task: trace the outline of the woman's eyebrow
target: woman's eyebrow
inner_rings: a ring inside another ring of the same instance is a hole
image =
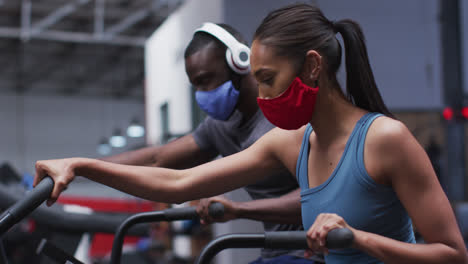
[[[256,71],[255,71],[254,75],[257,79],[261,77],[261,75],[265,74],[267,72],[271,71],[271,69],[266,68],[262,68],[260,69]]]

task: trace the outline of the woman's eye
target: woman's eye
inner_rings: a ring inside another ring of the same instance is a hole
[[[263,83],[267,84],[268,85],[272,85],[273,83],[274,78],[272,77],[268,77],[270,78],[263,79],[262,82]]]

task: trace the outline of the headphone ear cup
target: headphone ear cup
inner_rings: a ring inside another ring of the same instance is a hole
[[[234,64],[231,50],[228,47],[226,50],[226,61],[230,68],[237,73],[238,73],[238,68],[237,70]]]
[[[250,65],[249,63],[247,67],[244,67],[240,66],[238,62],[239,58],[236,58],[233,54],[229,48],[227,48],[226,51],[226,61],[231,69],[235,72],[243,75],[249,73],[250,69]]]

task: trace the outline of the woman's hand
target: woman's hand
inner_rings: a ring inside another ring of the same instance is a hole
[[[196,209],[198,214],[200,218],[200,222],[203,224],[209,224],[215,222],[226,222],[237,218],[236,213],[236,203],[227,199],[222,196],[216,196],[211,198],[201,199]],[[209,215],[209,205],[216,202],[223,204],[224,208],[224,215],[218,218],[214,218]]]
[[[75,175],[74,169],[74,165],[78,159],[72,158],[67,159],[48,160],[36,161],[36,174],[34,180],[34,187],[47,175],[51,177],[54,181],[54,187],[51,196],[47,201],[47,205],[50,206],[57,200],[59,196],[67,187],[70,182],[74,179]]]
[[[326,248],[326,240],[328,232],[334,229],[341,228],[347,228],[351,230],[355,234],[356,234],[355,230],[348,225],[343,218],[335,214],[323,213],[318,215],[314,223],[307,232],[307,242],[310,249],[306,251],[305,257],[310,257],[318,253],[328,254],[328,248]]]

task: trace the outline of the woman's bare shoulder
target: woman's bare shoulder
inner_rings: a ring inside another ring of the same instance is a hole
[[[275,159],[281,162],[285,166],[292,172],[294,172],[302,141],[306,126],[304,126],[296,130],[286,130],[278,128],[272,129],[269,133],[265,134],[263,143],[268,146],[270,152],[274,155]]]
[[[411,139],[415,139],[411,133],[404,123],[400,121],[386,116],[383,116],[376,119],[370,127],[368,131],[367,138],[367,142],[375,146],[390,148],[394,148]]]
[[[301,144],[302,140],[306,127],[307,126],[304,126],[296,130],[286,130],[278,128],[277,127],[272,129],[269,133],[265,134],[265,135],[268,140],[272,145],[280,147],[284,147],[286,143],[287,144]]]
[[[396,163],[399,167],[404,167],[406,163],[413,159],[425,154],[421,146],[404,123],[398,120],[387,117],[378,117],[370,127],[367,134],[364,155],[366,168],[371,176],[373,175],[377,181],[386,182],[386,183],[391,182],[391,171],[394,171]]]

